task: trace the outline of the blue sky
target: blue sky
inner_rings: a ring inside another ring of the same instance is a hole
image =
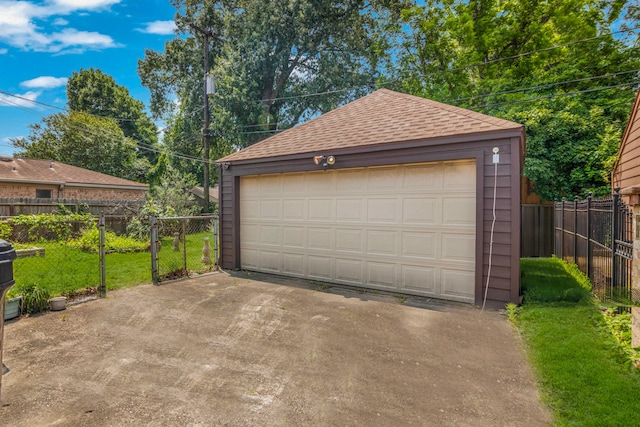
[[[149,91],[141,85],[137,72],[137,60],[143,58],[145,49],[162,50],[166,40],[173,38],[173,18],[175,11],[168,0],[76,0],[12,1],[0,0],[0,154],[12,154],[13,150],[7,138],[27,136],[29,132],[29,124],[40,122],[43,117],[61,110],[36,104],[4,94],[7,93],[62,108],[66,105],[65,81],[73,72],[82,69],[97,68],[112,76],[118,84],[127,87],[134,98],[148,104]]]

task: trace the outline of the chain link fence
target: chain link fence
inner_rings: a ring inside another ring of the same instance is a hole
[[[146,233],[141,236],[144,241],[129,239],[125,244],[120,241],[126,239],[119,230],[112,230],[108,218],[85,215],[76,220],[71,220],[62,216],[35,215],[33,216],[0,218],[0,238],[10,241],[18,254],[13,266],[16,284],[12,289],[13,293],[19,295],[23,289],[35,285],[47,290],[52,295],[80,296],[90,294],[106,295],[106,290],[146,283],[158,283],[164,280],[192,276],[216,269],[218,256],[218,215],[168,218],[150,218]],[[123,249],[123,244],[131,245],[130,241],[135,245]]]
[[[218,253],[218,215],[204,216],[177,217],[163,218],[150,218],[152,271],[153,282],[157,283],[164,280],[190,276],[212,270],[217,267]]]
[[[16,290],[29,285],[38,285],[49,290],[54,294],[71,294],[76,290],[83,288],[97,288],[100,283],[99,262],[99,253],[84,252],[69,244],[79,238],[86,230],[95,227],[94,219],[70,221],[44,221],[40,224],[34,222],[22,224],[18,223],[12,224],[8,239],[16,249],[17,259],[13,262],[14,275],[16,282]]]

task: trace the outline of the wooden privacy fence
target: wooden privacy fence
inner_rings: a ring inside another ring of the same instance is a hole
[[[554,252],[557,257],[576,264],[590,279],[593,286],[593,292],[599,299],[625,303],[632,301],[632,275],[631,270],[633,258],[632,211],[621,199],[617,190],[611,198],[577,200],[570,202],[555,202],[555,219]]]
[[[14,198],[0,198],[0,216],[6,217],[15,216],[22,214],[32,214],[53,213],[60,210],[61,205],[74,212],[81,212],[90,213],[96,216],[102,214],[118,216],[123,216],[130,215],[138,210],[144,204],[144,200],[136,201],[120,200],[87,200],[65,199],[48,199]]]
[[[522,204],[521,209],[521,257],[549,257],[553,254],[554,248],[554,208],[553,204],[544,205],[534,204]]]

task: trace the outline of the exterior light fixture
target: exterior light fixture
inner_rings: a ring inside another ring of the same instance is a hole
[[[313,161],[315,165],[323,165],[321,166],[326,167],[329,165],[334,165],[336,161],[336,157],[332,155],[328,156],[320,155],[319,156],[315,156],[313,157]]]

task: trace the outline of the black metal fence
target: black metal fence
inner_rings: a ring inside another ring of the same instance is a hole
[[[633,258],[632,211],[621,199],[617,191],[612,197],[604,199],[588,199],[569,202],[564,201],[555,203],[555,222],[554,251],[556,256],[566,261],[575,263],[590,279],[593,286],[593,293],[601,300],[625,303],[633,300],[631,270]]]

